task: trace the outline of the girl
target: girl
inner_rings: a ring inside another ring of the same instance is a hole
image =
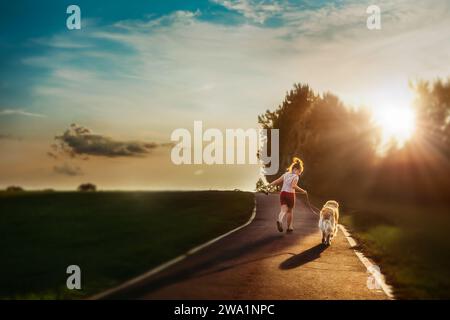
[[[292,163],[288,169],[288,171],[279,178],[269,184],[269,186],[277,185],[282,183],[282,187],[280,197],[281,210],[278,216],[277,227],[279,232],[283,232],[283,228],[282,223],[284,217],[287,213],[287,233],[293,232],[293,210],[295,203],[295,191],[297,190],[301,193],[306,194],[307,192],[301,188],[297,186],[298,181],[300,176],[303,171],[303,163],[301,159],[294,157]]]

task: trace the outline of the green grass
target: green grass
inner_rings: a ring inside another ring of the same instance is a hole
[[[70,299],[83,298],[118,284],[183,253],[193,247],[240,225],[248,220],[254,205],[253,193],[242,192],[200,191],[196,192],[104,192],[88,193],[66,192],[48,192],[0,193],[0,299]],[[67,290],[66,285],[66,267],[73,264],[79,265],[82,273],[82,290]]]
[[[401,202],[395,202],[391,200],[363,199],[341,201],[342,208],[340,221],[349,228],[364,253],[379,265],[389,284],[393,285],[395,297],[399,299],[450,299],[450,239],[449,235],[450,225],[450,217],[447,203],[427,205]],[[316,199],[315,203],[323,203]]]

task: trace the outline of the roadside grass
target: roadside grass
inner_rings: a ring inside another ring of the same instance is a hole
[[[397,299],[450,299],[450,217],[447,203],[423,204],[388,201],[373,199],[367,200],[362,199],[341,201],[341,223],[347,227],[360,246],[362,251],[380,267],[387,280],[394,288],[394,294]],[[323,199],[316,198],[315,204],[323,203]]]
[[[68,192],[22,192],[14,193],[0,192],[0,271],[0,299],[73,299],[84,298],[121,283],[185,252],[191,248],[245,223],[249,218],[254,206],[254,194],[247,192],[217,191],[194,191],[190,192],[98,192],[90,193]],[[81,267],[82,290],[70,290],[66,289],[66,268],[73,264]]]

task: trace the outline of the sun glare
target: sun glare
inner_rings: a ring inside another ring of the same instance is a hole
[[[392,139],[396,141],[399,146],[403,146],[406,141],[413,135],[415,128],[415,114],[413,109],[409,107],[398,107],[386,105],[384,107],[374,110],[374,121],[382,130],[383,141],[386,142]]]

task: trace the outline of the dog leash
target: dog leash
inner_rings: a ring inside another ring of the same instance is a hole
[[[305,193],[306,198],[306,202],[309,208],[312,213],[318,216],[320,212],[320,209],[319,209],[313,205],[311,203],[309,199],[308,193]],[[267,195],[269,194],[269,189],[268,191],[267,186],[264,187],[266,188],[262,191]]]
[[[306,198],[306,201],[308,205],[310,210],[316,215],[319,215],[320,211],[318,208],[311,204],[310,200],[309,199],[308,193],[305,194]]]

